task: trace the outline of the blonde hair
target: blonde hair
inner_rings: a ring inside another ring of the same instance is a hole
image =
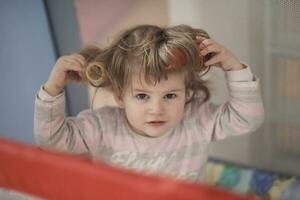
[[[206,82],[201,79],[202,75],[208,71],[210,67],[204,66],[204,62],[210,57],[209,55],[200,60],[198,46],[196,40],[196,36],[201,36],[209,39],[209,35],[202,29],[196,29],[186,25],[181,25],[172,27],[164,28],[152,25],[140,25],[125,31],[118,36],[110,45],[103,49],[96,47],[87,47],[79,53],[84,56],[87,62],[85,73],[87,81],[92,85],[96,87],[100,87],[111,86],[116,94],[121,94],[130,82],[132,74],[137,72],[144,76],[146,81],[159,82],[162,78],[167,79],[169,73],[179,71],[185,73],[185,78],[186,90],[189,97],[188,102],[192,101],[197,96],[201,96],[203,101],[208,100],[210,96],[209,91],[206,85]]]

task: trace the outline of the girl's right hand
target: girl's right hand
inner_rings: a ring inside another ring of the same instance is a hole
[[[64,87],[71,81],[81,82],[82,80],[82,76],[84,72],[84,68],[83,67],[85,64],[85,60],[83,56],[79,54],[73,54],[69,55],[61,56],[56,62],[52,70],[48,80],[45,84],[44,86],[44,90],[52,96],[56,96],[61,93]]]

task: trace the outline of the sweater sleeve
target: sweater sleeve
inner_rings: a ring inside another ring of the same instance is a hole
[[[38,145],[43,147],[57,150],[63,152],[77,154],[92,154],[95,150],[101,138],[101,128],[99,120],[95,113],[87,110],[81,112],[75,117],[65,117],[65,94],[64,92],[55,97],[50,96],[42,87],[35,98],[34,127],[35,140]]]
[[[264,108],[260,92],[259,79],[253,75],[249,67],[247,67],[241,70],[225,72],[229,94],[229,100],[221,105],[217,105],[210,102],[207,102],[198,107],[198,117],[199,115],[198,121],[201,129],[209,141],[224,139],[225,138],[232,135],[238,135],[252,132],[258,128],[264,121]]]

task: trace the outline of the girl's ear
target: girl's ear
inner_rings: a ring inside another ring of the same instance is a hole
[[[116,92],[113,92],[113,95],[116,102],[119,106],[121,108],[123,108],[124,107],[123,98],[121,94],[117,94]]]

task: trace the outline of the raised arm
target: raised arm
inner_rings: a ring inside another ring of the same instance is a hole
[[[208,140],[215,140],[222,139],[230,135],[237,135],[252,132],[260,126],[264,120],[264,109],[260,91],[259,79],[252,74],[250,68],[240,63],[240,62],[228,49],[211,39],[205,39],[200,37],[198,39],[200,51],[200,56],[204,56],[210,53],[212,54],[212,58],[206,62],[206,65],[212,65],[220,67],[224,71],[227,83],[229,94],[229,98],[227,102],[221,105],[216,105],[208,102],[199,107],[201,115],[199,120],[202,129]]]
[[[91,112],[86,111],[81,113],[76,117],[65,118],[65,94],[63,90],[64,86],[73,80],[81,82],[84,63],[84,58],[78,54],[72,54],[72,55],[60,57],[55,64],[47,82],[41,88],[36,97],[35,102],[34,125],[34,131],[36,143],[41,146],[69,153],[81,154],[92,153],[96,147],[101,136],[99,134],[100,126],[96,116]]]

